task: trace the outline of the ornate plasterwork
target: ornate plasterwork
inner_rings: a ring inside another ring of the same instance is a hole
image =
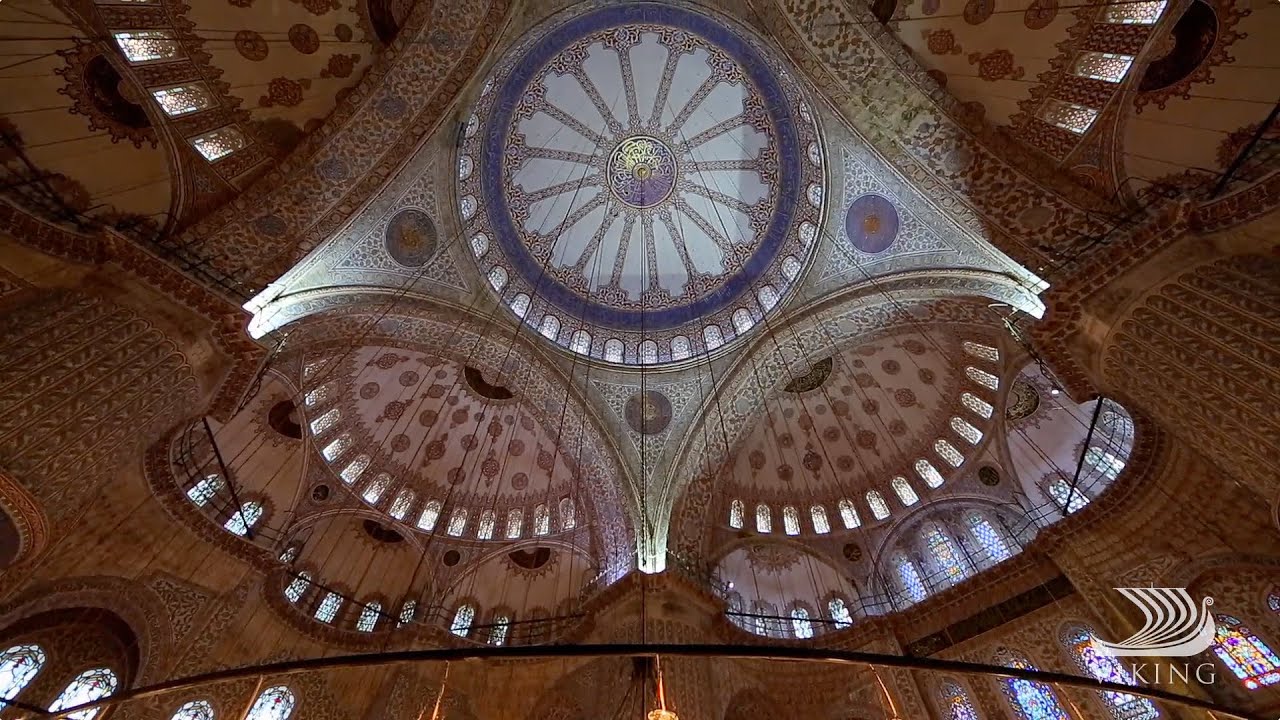
[[[678,438],[696,411],[706,400],[711,391],[711,378],[701,375],[670,382],[647,380],[642,384],[645,391],[659,392],[667,398],[671,405],[670,420],[663,429],[655,433],[643,434],[627,423],[625,417],[627,404],[642,387],[637,383],[618,383],[595,379],[591,384],[617,419],[616,426],[630,441],[630,447],[623,446],[630,462],[641,470],[646,483],[651,483],[655,477],[660,477],[667,471],[677,444],[669,442],[674,438]]]

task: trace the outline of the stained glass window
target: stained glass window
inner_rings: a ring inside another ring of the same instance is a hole
[[[501,293],[508,281],[508,275],[506,269],[500,266],[494,266],[489,272],[487,276],[490,284],[497,292]]]
[[[783,514],[784,532],[788,535],[798,535],[800,531],[800,526],[798,512],[796,508],[792,506],[785,506],[783,509]]]
[[[959,417],[952,417],[950,421],[951,428],[960,436],[970,443],[976,445],[981,441],[982,435],[981,431],[965,420]]]
[[[518,293],[512,300],[510,305],[514,313],[521,318],[525,317],[530,307],[531,299],[526,293]]]
[[[40,646],[33,644],[23,644],[10,647],[0,654],[0,699],[14,699],[25,688],[42,668],[46,659],[45,653]]]
[[[952,582],[962,579],[965,575],[965,570],[961,562],[958,551],[951,539],[935,525],[928,527],[925,536],[925,544],[931,554],[938,569],[944,573]]]
[[[285,686],[275,686],[265,690],[260,694],[244,720],[288,720],[296,706],[296,699],[293,693]]]
[[[731,319],[736,333],[741,334],[749,331],[754,324],[754,320],[751,316],[750,312],[744,308],[738,308],[733,313]]]
[[[723,344],[723,335],[719,325],[709,325],[705,327],[703,332],[705,345],[708,350],[714,350]]]
[[[348,434],[344,433],[323,449],[322,453],[326,459],[332,461],[338,458],[348,449],[352,446],[354,442],[352,437]]]
[[[291,545],[283,551],[279,557],[279,561],[286,564],[292,563],[299,553],[299,546],[295,545]]]
[[[1102,477],[1108,480],[1114,480],[1125,467],[1125,462],[1111,452],[1095,447],[1090,447],[1085,452],[1084,461],[1087,467],[1096,469]]]
[[[286,599],[290,602],[295,603],[299,601],[310,583],[311,577],[309,573],[304,571],[295,576],[286,587],[284,592]]]
[[[1053,691],[1047,684],[1022,679],[1009,678],[1001,681],[1001,688],[1010,704],[1022,720],[1071,720],[1059,704]],[[996,663],[1008,667],[1029,670],[1037,670],[1024,656],[1005,648],[998,648],[995,657]]]
[[[1238,619],[1219,613],[1216,617],[1217,627],[1213,649],[1216,656],[1251,690],[1280,683],[1280,661],[1273,650]]]
[[[210,108],[214,105],[213,97],[202,83],[189,83],[182,85],[153,89],[152,94],[156,102],[168,116],[173,117],[181,116]]]
[[[821,505],[815,505],[811,507],[811,519],[815,533],[820,534],[825,534],[830,532],[830,526],[825,508]]]
[[[559,511],[562,531],[572,530],[576,527],[575,512],[575,507],[571,498],[565,497],[560,500],[559,505]]]
[[[362,610],[357,622],[356,627],[357,631],[362,632],[371,632],[375,629],[381,609],[380,603],[375,601],[367,604]]]
[[[1122,24],[1153,24],[1159,20],[1167,4],[1166,0],[1151,0],[1144,2],[1117,2],[1107,6],[1103,16],[1104,22]]]
[[[167,31],[145,30],[133,30],[126,32],[116,32],[114,36],[126,58],[133,63],[137,63],[176,58],[180,53],[179,43]]]
[[[218,475],[215,474],[206,476],[189,488],[186,494],[190,501],[198,507],[203,507],[221,490],[224,485],[222,478]]]
[[[739,499],[735,499],[731,501],[729,516],[729,524],[732,528],[739,529],[743,527],[744,519],[744,509],[743,502]]]
[[[1077,488],[1072,490],[1070,482],[1060,477],[1056,477],[1048,483],[1048,493],[1060,508],[1065,508],[1069,513],[1077,511],[1087,505],[1090,500]],[[1070,500],[1067,499],[1070,494]]]
[[[790,614],[792,627],[795,637],[802,639],[812,638],[814,634],[813,626],[808,611],[801,607],[796,607],[791,610]]]
[[[828,610],[831,619],[838,628],[845,628],[850,627],[853,623],[853,619],[847,604],[842,597],[834,597],[828,601]]]
[[[447,529],[447,534],[457,537],[462,535],[467,523],[468,515],[466,508],[455,508],[451,513]]]
[[[417,528],[427,531],[433,530],[439,517],[441,510],[441,503],[436,500],[430,500],[425,505],[418,519],[417,524]]]
[[[1132,675],[1119,660],[1110,654],[1098,651],[1094,643],[1095,637],[1091,631],[1082,627],[1071,627],[1064,633],[1063,642],[1081,670],[1098,680],[1128,685],[1135,684]],[[1149,700],[1126,693],[1111,691],[1102,691],[1101,696],[1116,720],[1153,720],[1159,716],[1154,706]]]
[[[768,533],[772,531],[771,513],[769,507],[762,503],[757,505],[756,510],[756,528],[759,533]]]
[[[846,498],[839,501],[838,507],[842,522],[846,529],[853,529],[860,526],[860,519],[852,501]]]
[[[106,668],[94,668],[83,672],[72,680],[48,709],[52,712],[56,712],[105,698],[114,693],[118,685],[118,680],[114,672]],[[68,720],[91,720],[99,713],[99,709],[90,709],[65,715]]]
[[[224,525],[225,529],[238,536],[247,536],[249,531],[263,515],[263,508],[261,504],[255,501],[245,502],[239,511],[234,512]]]
[[[970,379],[987,388],[994,390],[999,387],[999,382],[996,376],[988,372],[972,366],[965,367],[966,374]]]
[[[213,707],[208,701],[202,700],[194,700],[186,703],[179,707],[171,717],[170,720],[215,720],[216,715]]]
[[[1006,559],[1011,555],[1005,540],[987,518],[975,512],[968,515],[966,521],[972,536],[983,549],[992,563],[997,563]]]
[[[465,637],[469,634],[474,617],[475,611],[474,607],[468,604],[462,604],[456,611],[450,629],[452,633],[460,637]]]
[[[367,483],[363,491],[362,496],[365,501],[373,504],[378,502],[381,498],[390,484],[391,478],[388,473],[378,473],[371,481]]]
[[[621,363],[624,358],[624,352],[625,348],[624,344],[621,340],[614,338],[607,340],[604,346],[604,359],[609,362],[614,362]]]
[[[915,460],[914,467],[917,474],[925,483],[929,488],[939,488],[945,480],[933,464],[923,458]],[[935,442],[935,451],[939,445]]]
[[[322,434],[336,423],[340,416],[339,409],[333,408],[311,422],[310,426],[313,434],[318,436]]]
[[[1280,613],[1280,588],[1278,588],[1273,590],[1268,594],[1267,601],[1268,608],[1275,613]]]
[[[899,476],[893,478],[890,485],[901,502],[906,506],[910,506],[919,501],[919,497],[904,477]]]
[[[489,240],[486,234],[479,233],[471,237],[470,241],[470,245],[476,258],[479,258],[485,255],[489,247]],[[526,303],[529,297],[525,296]]]
[[[522,536],[523,528],[523,510],[519,508],[514,508],[508,511],[506,526],[506,537],[509,539],[516,539]]]
[[[687,358],[691,355],[691,344],[688,337],[682,335],[672,338],[671,345],[672,360],[679,360]]]
[[[487,509],[480,514],[477,532],[477,538],[483,540],[492,539],[494,535],[496,527],[496,515],[493,510]]]
[[[210,131],[191,139],[191,143],[202,156],[209,162],[213,162],[233,153],[247,146],[248,142],[247,137],[236,127],[230,125]]]
[[[969,354],[994,363],[999,361],[999,352],[996,348],[983,344],[967,341],[962,342],[962,348]]]
[[[890,514],[889,508],[881,493],[875,490],[871,490],[866,493],[866,499],[874,518],[878,520],[886,519]]]
[[[332,623],[342,605],[342,598],[338,593],[330,591],[325,596],[315,611],[315,618],[320,621],[326,623]]]
[[[548,508],[545,504],[540,504],[535,507],[534,514],[534,533],[539,536],[548,534],[550,531],[550,512]]]
[[[509,629],[510,617],[503,615],[495,617],[494,623],[489,632],[489,643],[495,646],[501,646],[505,643]]]
[[[557,339],[560,331],[560,322],[557,316],[549,314],[544,316],[539,331],[543,336],[553,341]]]
[[[978,720],[978,715],[964,690],[957,684],[953,682],[946,682],[941,686],[940,691],[945,720]]]
[[[1133,57],[1128,55],[1090,51],[1084,51],[1077,58],[1073,70],[1075,75],[1112,83],[1117,83],[1124,78],[1133,61]]]
[[[389,513],[394,519],[403,521],[407,515],[414,498],[414,494],[411,490],[405,489],[401,489],[397,494],[390,508]]]
[[[349,485],[355,482],[369,466],[372,458],[368,455],[360,455],[344,468],[340,474],[341,479],[344,483]]]
[[[416,613],[416,601],[411,599],[404,602],[400,611],[397,622],[397,627],[401,627],[413,621]]]
[[[899,582],[903,593],[912,603],[921,601],[927,596],[923,581],[914,562],[903,556],[899,556],[896,563]]]
[[[1097,115],[1097,110],[1073,103],[1051,98],[1046,103],[1041,113],[1041,118],[1048,123],[1077,134],[1083,134],[1091,125]]]
[[[976,415],[989,420],[995,410],[990,404],[983,400],[968,392],[961,393],[961,401],[964,406]]]

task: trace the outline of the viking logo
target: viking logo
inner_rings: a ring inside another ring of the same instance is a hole
[[[1174,657],[1195,655],[1208,649],[1214,641],[1215,623],[1209,608],[1213,603],[1212,597],[1205,597],[1198,606],[1184,588],[1114,588],[1140,608],[1146,618],[1143,628],[1124,641],[1117,643],[1095,640],[1094,645],[1111,656],[1157,656]]]

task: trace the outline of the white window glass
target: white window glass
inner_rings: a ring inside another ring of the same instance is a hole
[[[236,127],[230,125],[210,131],[191,139],[191,143],[202,156],[209,162],[213,162],[244,148],[248,145],[248,138]]]
[[[496,515],[493,510],[487,509],[480,514],[477,532],[477,538],[483,540],[492,539],[496,529]]]
[[[323,449],[322,453],[327,460],[331,461],[335,460],[354,444],[354,440],[350,435],[344,433]]]
[[[550,531],[550,512],[546,504],[540,504],[535,507],[534,514],[534,534],[540,536],[547,535]]]
[[[223,481],[219,475],[213,474],[204,477],[194,485],[188,489],[186,494],[190,501],[198,507],[204,507],[222,489],[224,485]]]
[[[375,629],[381,609],[380,603],[375,601],[366,605],[362,610],[356,625],[357,632],[371,632]]]
[[[1120,24],[1143,24],[1148,25],[1156,23],[1161,16],[1167,4],[1166,0],[1151,0],[1144,2],[1118,2],[1108,5],[1103,18],[1105,22]]]
[[[1073,103],[1063,101],[1052,97],[1046,103],[1041,112],[1041,119],[1048,123],[1076,134],[1082,134],[1088,130],[1097,115],[1098,110]]]
[[[757,297],[762,309],[767,312],[773,309],[777,304],[779,300],[778,293],[772,285],[765,285],[758,290]]]
[[[801,264],[798,258],[793,255],[789,255],[784,258],[782,265],[782,271],[787,280],[794,281],[798,276],[801,270]]]
[[[365,487],[362,494],[363,499],[370,504],[375,504],[380,500],[386,491],[390,483],[391,479],[390,475],[386,473],[378,473]]]
[[[452,511],[447,528],[447,533],[452,536],[461,536],[466,526],[468,514],[466,508],[456,508]]]
[[[494,290],[501,293],[508,281],[508,274],[504,267],[498,266],[491,268],[487,276],[490,283]]]
[[[512,299],[511,304],[512,311],[519,317],[523,319],[526,315],[529,309],[531,300],[527,294],[523,293],[519,293]]]
[[[964,406],[976,415],[986,419],[991,418],[994,409],[990,404],[983,400],[968,392],[961,393],[961,401]]]
[[[215,104],[213,98],[204,84],[200,83],[190,83],[182,85],[153,89],[152,94],[156,102],[168,116],[173,117],[181,116],[210,108]]]
[[[470,241],[470,245],[476,258],[479,258],[485,255],[489,248],[489,240],[486,234],[480,233],[471,237]]]
[[[471,195],[467,195],[460,199],[460,211],[463,219],[468,220],[474,215],[478,207],[477,202],[475,197]]]
[[[342,605],[342,597],[333,591],[327,593],[318,607],[315,612],[315,618],[320,621],[326,623],[332,623]]]
[[[257,522],[263,514],[263,506],[254,500],[243,504],[239,511],[234,512],[224,525],[225,529],[238,536],[247,536],[248,532]]]
[[[945,439],[937,439],[934,444],[934,449],[936,453],[954,467],[959,467],[964,461],[964,457],[950,442]]]
[[[759,533],[768,533],[772,531],[772,525],[770,508],[763,503],[756,506],[756,528]]]
[[[344,468],[340,474],[340,477],[345,484],[350,485],[356,481],[370,465],[372,458],[368,455],[360,455]]]
[[[989,389],[996,390],[999,386],[999,382],[997,377],[992,374],[972,366],[968,366],[965,370],[968,377],[972,380]]]
[[[838,506],[842,523],[846,529],[853,529],[860,526],[860,519],[852,501],[846,498],[839,501]]]
[[[825,534],[830,532],[830,525],[825,508],[821,505],[815,505],[810,508],[811,518],[815,534]]]
[[[966,573],[961,563],[959,554],[952,540],[936,526],[931,526],[925,533],[925,543],[933,557],[937,569],[941,571],[953,582],[962,579]]]
[[[180,53],[180,48],[178,43],[169,32],[153,30],[133,30],[125,32],[118,32],[113,35],[126,58],[131,62],[136,63],[177,58]]]
[[[333,408],[311,422],[310,426],[313,435],[321,435],[336,423],[340,416],[339,409]]]
[[[557,340],[560,329],[560,322],[558,317],[549,314],[544,316],[539,331],[543,336],[553,341]]]
[[[118,680],[114,672],[106,668],[94,668],[83,672],[74,678],[49,708],[52,713],[105,698],[114,693],[118,685]],[[98,715],[100,709],[91,709],[65,715],[70,720],[90,720]]]
[[[293,693],[285,686],[275,686],[265,690],[258,696],[245,719],[246,720],[288,720],[292,713],[296,704],[296,699]]]
[[[904,506],[911,506],[919,501],[919,497],[909,483],[906,478],[898,476],[891,479],[891,487]]]
[[[407,515],[414,498],[414,494],[411,490],[403,489],[397,493],[389,511],[390,515],[397,520],[403,521]]]
[[[559,505],[559,509],[561,530],[565,531],[573,529],[576,525],[575,516],[575,506],[571,498],[561,498]]]
[[[982,435],[981,431],[965,420],[959,417],[951,417],[950,422],[951,429],[968,442],[975,445],[981,441]]]
[[[1078,55],[1073,70],[1075,75],[1112,83],[1119,83],[1127,73],[1133,61],[1133,57],[1128,55],[1090,51],[1085,51]]]
[[[321,403],[328,398],[331,386],[327,384],[315,388],[309,391],[306,395],[304,401],[306,406],[311,407]],[[313,433],[315,431],[313,424]]]
[[[657,343],[651,340],[645,340],[640,343],[639,350],[640,364],[654,364],[658,362],[658,348]]]
[[[311,578],[310,574],[306,572],[302,572],[295,576],[285,588],[284,594],[287,600],[292,603],[298,602],[310,584]]]
[[[713,350],[721,346],[724,343],[722,331],[718,325],[709,325],[704,328],[703,334],[704,336],[704,342],[708,350]]]
[[[904,557],[899,557],[897,563],[898,578],[903,593],[912,603],[922,601],[926,596],[925,587],[915,563]]]
[[[681,360],[690,357],[691,353],[691,346],[689,338],[682,335],[672,338],[671,343],[672,360]]]
[[[401,627],[413,621],[416,613],[416,600],[406,600],[403,604],[397,620],[397,627]]]
[[[45,653],[40,646],[33,644],[22,644],[10,647],[0,654],[0,699],[15,699],[39,672],[46,661]]]
[[[430,500],[424,507],[417,521],[417,527],[425,531],[429,531],[433,530],[439,517],[441,510],[441,503],[436,500]]]
[[[592,339],[591,335],[583,330],[578,330],[571,334],[570,349],[574,352],[581,354],[590,354]]]
[[[216,715],[213,707],[208,701],[202,700],[194,700],[186,703],[179,707],[171,717],[170,720],[215,720]]]
[[[1064,508],[1069,512],[1075,512],[1087,505],[1090,500],[1077,488],[1073,490],[1069,482],[1060,477],[1056,477],[1048,485],[1048,493],[1060,508]]]
[[[508,634],[510,620],[509,616],[501,615],[495,618],[493,625],[490,629],[489,643],[495,646],[500,646],[504,645]]]
[[[518,539],[523,534],[523,510],[519,508],[513,508],[508,511],[506,526],[506,537],[509,539]]]
[[[878,520],[886,519],[890,513],[888,506],[880,492],[875,490],[867,491],[866,499],[871,510],[873,517]]]
[[[744,506],[742,501],[738,499],[731,500],[729,516],[729,524],[732,528],[739,529],[743,527],[744,519]]]
[[[606,341],[604,348],[604,359],[609,362],[621,363],[623,361],[625,346],[621,340],[614,338]]]
[[[992,563],[997,563],[1007,559],[1010,555],[1009,549],[1004,539],[994,526],[984,516],[972,512],[966,519],[971,535],[983,549]]]
[[[796,508],[791,506],[785,506],[783,509],[783,516],[784,532],[788,535],[798,535],[800,531],[800,526],[798,512]]]
[[[1111,452],[1095,447],[1090,447],[1085,454],[1084,461],[1087,467],[1097,470],[1102,477],[1108,480],[1114,480],[1125,467],[1125,462]]]
[[[967,341],[962,342],[963,349],[969,354],[983,359],[993,363],[998,362],[999,358],[999,353],[996,348],[983,344]]]
[[[458,608],[451,624],[450,631],[454,634],[460,637],[465,637],[469,634],[474,617],[475,610],[470,604],[464,604]]]
[[[811,620],[807,611],[804,608],[798,607],[792,610],[790,614],[792,623],[792,627],[795,637],[802,639],[812,638],[814,634]]]
[[[850,611],[845,601],[839,597],[834,597],[828,603],[828,608],[831,620],[833,620],[837,628],[845,628],[850,627],[853,623],[853,619]]]
[[[284,550],[279,557],[279,561],[286,564],[291,563],[297,557],[299,550],[299,546],[293,544]]]
[[[736,333],[739,334],[745,333],[753,327],[755,321],[751,316],[750,312],[744,308],[739,308],[734,311],[731,318]]]

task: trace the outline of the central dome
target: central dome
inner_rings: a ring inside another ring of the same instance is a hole
[[[485,86],[467,127],[459,161],[459,201],[474,252],[491,285],[514,312],[548,338],[579,353],[616,363],[643,364],[683,360],[713,349],[748,331],[777,305],[801,271],[817,234],[822,206],[822,157],[811,115],[790,79],[758,44],[724,21],[671,5],[638,3],[608,7],[552,22],[511,54]]]

